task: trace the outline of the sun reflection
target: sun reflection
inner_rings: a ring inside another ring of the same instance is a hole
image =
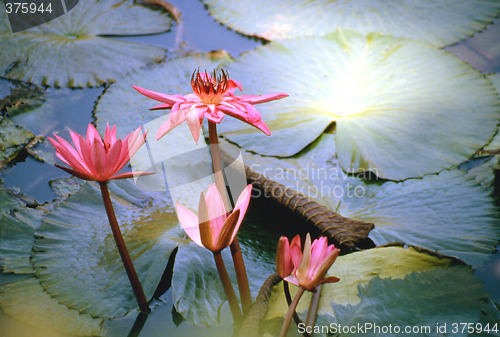
[[[364,57],[360,57],[359,60],[349,67],[341,70],[337,70],[337,74],[332,78],[335,78],[335,82],[330,89],[330,93],[325,101],[326,110],[330,112],[337,117],[345,117],[355,115],[364,112],[367,107],[367,101],[369,94],[368,88],[369,80],[369,70]]]

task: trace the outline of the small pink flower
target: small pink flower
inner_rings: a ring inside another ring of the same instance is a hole
[[[239,119],[261,130],[266,134],[270,136],[270,130],[262,120],[260,115],[253,105],[267,102],[287,97],[287,94],[279,93],[264,95],[249,95],[235,96],[233,92],[237,89],[242,90],[241,83],[229,78],[226,71],[222,70],[218,77],[214,69],[213,78],[207,73],[194,72],[191,79],[191,85],[193,89],[193,93],[185,95],[168,95],[133,86],[137,91],[148,97],[164,103],[151,109],[171,109],[170,118],[159,129],[156,135],[157,140],[186,120],[196,144],[198,142],[201,126],[204,117],[214,123],[220,123],[226,114]]]
[[[116,174],[122,169],[141,146],[145,143],[146,135],[142,135],[140,127],[130,134],[123,140],[116,138],[116,125],[110,129],[107,123],[103,142],[101,137],[93,125],[89,124],[87,131],[86,139],[79,135],[71,131],[70,132],[74,147],[64,139],[54,134],[55,140],[49,137],[47,137],[56,150],[56,156],[71,168],[65,167],[55,164],[56,166],[77,177],[82,179],[100,182],[104,182],[113,179],[120,179],[134,177],[146,174],[151,174],[154,172],[129,172]]]
[[[218,252],[227,247],[233,242],[247,209],[250,200],[252,185],[250,184],[244,189],[240,195],[232,212],[226,213],[223,200],[215,184],[208,188],[206,195],[201,193],[198,212],[198,216],[180,203],[176,203],[176,208],[179,220],[184,230],[193,241],[200,246],[208,249],[213,252]]]
[[[322,237],[316,240],[311,244],[310,234],[307,234],[304,247],[304,251],[300,253],[300,244],[290,248],[291,258],[294,263],[295,269],[291,275],[285,278],[285,280],[299,286],[301,286],[310,291],[315,291],[317,286],[321,284],[335,282],[339,281],[339,278],[333,277],[324,278],[325,275],[335,261],[341,251],[333,245],[328,245],[326,237]]]

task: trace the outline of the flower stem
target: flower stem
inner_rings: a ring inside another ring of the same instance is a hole
[[[248,280],[245,266],[238,239],[236,236],[230,246],[230,248],[237,278],[239,291],[242,303],[243,314],[247,315],[252,307],[252,303]]]
[[[301,286],[300,286],[296,295],[290,305],[284,320],[280,334],[280,337],[285,337],[287,333],[294,313],[296,309],[298,303],[305,290],[305,288]]]
[[[103,201],[114,238],[117,247],[124,266],[136,298],[138,304],[141,311],[149,313],[150,309],[140,282],[127,249],[121,233],[110,198],[108,189],[107,182],[99,182]]]
[[[322,285],[321,284],[316,287],[316,292],[313,293],[309,308],[308,313],[306,320],[306,326],[310,326],[312,327],[314,325],[319,307],[320,298],[321,298]]]
[[[289,288],[289,285],[287,281],[283,280],[283,284],[285,296],[289,308],[292,302],[292,301]],[[299,317],[296,312],[296,310],[294,310],[293,313],[293,318],[297,326],[299,326],[299,324],[304,324],[304,323]],[[306,337],[310,337],[310,334],[305,331],[301,334]]]
[[[220,252],[216,252],[218,253],[213,253],[214,258],[218,272],[224,288],[229,304],[235,324],[239,326],[242,322],[242,318],[240,308],[233,288],[228,274],[226,269]]]
[[[246,315],[250,310],[252,303],[248,280],[245,266],[238,239],[236,236],[230,246],[232,256],[238,283],[239,292],[242,303],[243,314]],[[221,160],[216,124],[209,121],[209,136],[211,156],[216,185],[223,199],[225,208],[227,210],[231,209],[224,179],[222,171]]]

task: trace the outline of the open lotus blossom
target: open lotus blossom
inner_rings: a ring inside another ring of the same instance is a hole
[[[103,140],[98,132],[92,124],[89,124],[86,135],[86,139],[72,131],[70,133],[74,147],[64,139],[54,134],[55,140],[49,137],[47,137],[56,150],[56,156],[71,168],[56,164],[56,166],[81,179],[103,182],[113,179],[120,179],[133,177],[148,174],[152,174],[152,172],[129,172],[116,174],[122,169],[141,146],[145,143],[146,135],[142,135],[141,126],[122,140],[116,138],[116,125],[110,129],[108,124],[107,124]]]
[[[295,267],[292,275],[285,277],[285,280],[299,286],[301,286],[310,291],[315,291],[317,286],[324,283],[330,283],[339,281],[339,278],[333,277],[324,278],[326,273],[339,255],[340,250],[333,245],[328,245],[326,236],[315,240],[311,245],[310,235],[307,234],[304,247],[303,254],[300,250],[300,244],[293,246],[295,238],[290,248],[290,255]]]
[[[281,278],[284,278],[291,275],[294,270],[294,263],[291,257],[291,251],[295,251],[297,249],[301,255],[300,246],[300,236],[298,235],[293,239],[290,245],[288,238],[284,236],[280,237],[278,244],[276,256],[276,268],[277,272]],[[298,260],[298,265],[300,262]],[[297,255],[297,253],[294,254]]]
[[[226,213],[222,197],[215,184],[213,184],[208,189],[205,196],[202,191],[199,203],[198,216],[180,203],[176,203],[177,214],[182,227],[191,239],[201,247],[205,247],[211,251],[216,253],[227,247],[233,242],[248,207],[250,199],[252,185],[250,184],[243,190],[238,199],[232,212]]]
[[[228,73],[223,69],[218,77],[214,69],[213,77],[204,72],[195,71],[190,79],[193,92],[184,96],[179,94],[175,95],[169,95],[148,90],[135,86],[133,87],[142,94],[148,97],[164,103],[151,109],[171,109],[170,118],[159,128],[155,139],[159,139],[174,128],[186,121],[196,144],[198,141],[202,122],[204,117],[214,123],[220,123],[226,114],[239,119],[261,130],[266,134],[270,136],[270,131],[267,125],[263,122],[259,113],[253,105],[267,102],[287,97],[287,94],[278,93],[263,95],[247,95],[235,96],[234,92],[237,88],[242,90],[241,83],[229,78]]]

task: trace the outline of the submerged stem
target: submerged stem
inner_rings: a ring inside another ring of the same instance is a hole
[[[219,275],[223,285],[224,290],[226,294],[235,324],[239,326],[242,322],[242,318],[240,308],[233,288],[228,274],[226,269],[220,252],[216,252],[218,253],[213,253],[214,258]]]
[[[141,311],[145,312],[149,312],[150,310],[149,306],[139,279],[127,249],[120,230],[110,198],[108,189],[107,182],[100,182],[101,193],[108,218],[115,242],[124,266],[138,304]]]
[[[305,290],[305,288],[301,286],[300,286],[296,295],[290,305],[284,320],[280,334],[280,337],[285,337],[289,329],[290,324],[293,316],[293,313],[295,313],[296,308],[299,301]]]
[[[250,310],[252,303],[246,269],[238,240],[236,236],[230,246],[232,256],[238,283],[238,287],[242,304],[243,314],[246,315]],[[215,181],[216,185],[223,200],[225,209],[228,210],[231,208],[222,171],[221,158],[217,133],[216,124],[209,121],[209,134],[210,148]]]

